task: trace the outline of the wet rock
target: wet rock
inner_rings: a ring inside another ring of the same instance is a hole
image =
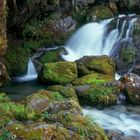
[[[137,75],[131,73],[129,74],[125,74],[121,79],[121,81],[124,85],[124,93],[126,94],[126,98],[128,102],[135,104],[140,104],[140,77]]]
[[[83,94],[88,90],[91,86],[87,84],[88,85],[79,85],[74,87],[76,91],[76,92],[78,95]]]
[[[102,73],[103,74],[114,75],[115,73],[115,64],[114,60],[113,60],[107,56],[86,56],[76,61],[78,69],[78,71],[79,75],[83,75],[88,74],[94,72]]]
[[[54,63],[48,63],[44,65],[42,70],[39,76],[39,81],[44,83],[47,84],[65,84],[69,83],[73,81],[77,78],[77,66],[75,62],[58,62]]]

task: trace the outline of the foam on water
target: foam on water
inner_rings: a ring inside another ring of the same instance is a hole
[[[24,82],[34,80],[36,79],[38,75],[36,71],[35,67],[30,57],[29,59],[27,69],[27,73],[25,75],[18,77],[17,77],[13,80],[19,82]]]
[[[126,16],[124,15],[120,15],[116,24],[117,24],[115,28],[108,32],[108,30],[110,23],[113,19],[109,19],[102,21],[99,23],[95,22],[91,23],[89,23],[80,28],[68,41],[65,45],[65,48],[67,52],[67,54],[63,54],[61,55],[63,59],[64,59],[67,61],[74,61],[84,56],[97,55],[106,55],[111,56],[115,53],[116,53],[119,48],[123,42],[123,41],[127,40],[125,41],[132,40],[129,38],[131,38],[133,31],[133,27],[136,20],[136,18],[128,19],[128,21],[123,19],[121,23],[120,19]],[[119,28],[120,25],[120,30]]]
[[[140,114],[137,114],[133,112],[129,112],[127,109],[127,107],[120,105],[116,105],[118,106],[113,106],[113,107],[102,110],[98,110],[95,108],[84,108],[83,111],[84,115],[89,115],[94,118],[96,122],[102,126],[105,130],[119,130],[123,132],[126,136],[131,136],[140,135]]]

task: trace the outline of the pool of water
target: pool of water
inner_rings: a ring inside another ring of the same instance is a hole
[[[11,83],[1,88],[0,87],[0,92],[4,92],[13,100],[17,101],[23,99],[27,96],[38,91],[42,89],[46,89],[47,87],[48,86],[39,85],[37,81],[35,80],[36,81],[25,82],[19,83],[15,82],[11,82]]]

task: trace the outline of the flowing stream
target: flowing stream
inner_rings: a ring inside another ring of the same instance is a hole
[[[88,107],[84,107],[83,111],[84,115],[89,115],[99,124],[106,130],[120,131],[121,132],[123,136],[137,136],[138,140],[140,140],[140,112],[139,108],[140,106],[131,106],[117,105],[115,106],[110,107],[103,109],[105,110],[98,110],[95,108]]]

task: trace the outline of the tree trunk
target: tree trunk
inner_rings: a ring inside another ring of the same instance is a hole
[[[2,84],[8,77],[5,66],[4,65],[4,55],[7,47],[7,43],[6,28],[6,13],[7,15],[6,10],[6,0],[0,0],[0,87]]]

